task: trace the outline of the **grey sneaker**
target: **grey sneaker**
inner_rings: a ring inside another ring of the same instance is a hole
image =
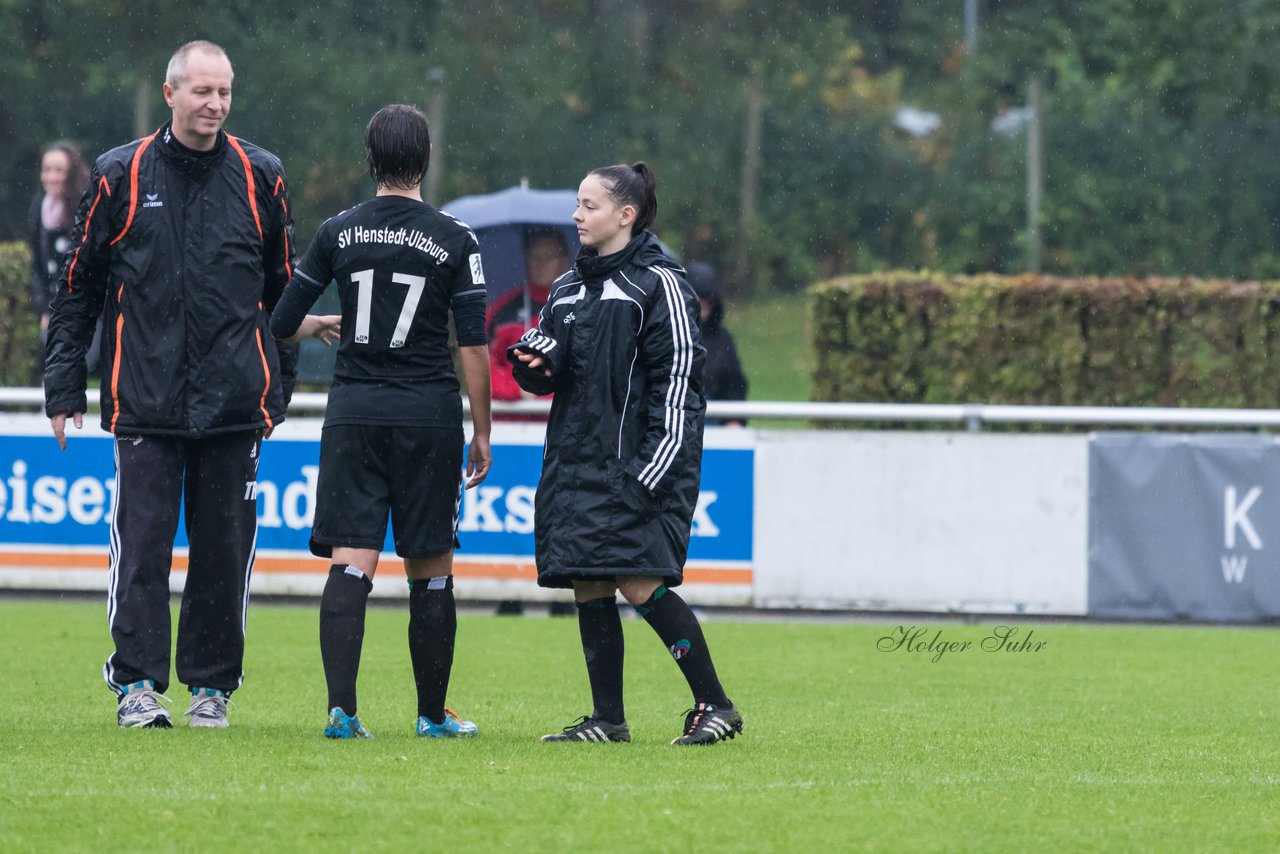
[[[541,741],[546,742],[630,742],[631,738],[627,724],[614,724],[589,716],[584,716],[574,723],[564,728],[562,732],[542,736]]]
[[[227,712],[234,708],[234,704],[226,693],[211,688],[192,688],[192,697],[189,707],[185,713],[191,727],[218,728],[228,728]]]
[[[117,714],[119,726],[127,728],[172,728],[172,723],[169,711],[164,704],[171,704],[170,699],[155,691],[155,683],[150,680],[143,680],[125,686],[125,692],[119,697]]]

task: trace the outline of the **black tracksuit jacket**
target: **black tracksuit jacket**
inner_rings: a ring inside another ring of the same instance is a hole
[[[173,144],[167,125],[152,135],[107,152],[95,162],[89,186],[77,212],[71,250],[66,256],[51,310],[45,371],[46,412],[49,416],[86,411],[85,356],[96,320],[103,308],[101,423],[108,432],[198,437],[231,431],[267,428],[282,420],[296,364],[296,348],[279,348],[269,329],[269,315],[292,272],[294,244],[283,167],[273,154],[222,132],[212,152],[202,155]]]
[[[535,499],[535,537],[540,586],[569,587],[573,580],[629,575],[662,577],[670,587],[681,582],[699,486],[705,406],[701,385],[705,355],[698,332],[699,301],[677,265],[663,253],[654,235],[644,231],[619,252],[602,258],[588,249],[578,256],[573,269],[554,283],[538,325],[509,350],[516,380],[535,394],[555,393],[548,423],[542,474]],[[518,348],[542,354],[553,371],[550,379],[513,360]]]

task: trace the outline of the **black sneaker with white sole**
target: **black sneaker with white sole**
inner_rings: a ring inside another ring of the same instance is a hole
[[[631,739],[627,723],[614,724],[589,716],[584,716],[577,721],[564,728],[563,732],[545,735],[540,739],[544,742],[630,742]]]
[[[722,740],[731,739],[737,734],[742,732],[744,723],[742,714],[733,706],[722,707],[701,703],[686,713],[684,733],[672,741],[672,745],[710,745]]]

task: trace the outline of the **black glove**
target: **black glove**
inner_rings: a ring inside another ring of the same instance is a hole
[[[511,363],[513,377],[521,388],[534,395],[546,395],[554,392],[555,382],[552,376],[547,376],[544,372],[546,366],[538,368],[531,368],[517,357],[516,352],[531,352],[543,357],[545,363],[547,359],[545,354],[528,346],[522,342],[518,342],[507,349],[507,359]]]

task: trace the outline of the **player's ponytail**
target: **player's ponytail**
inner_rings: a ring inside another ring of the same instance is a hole
[[[651,228],[656,218],[658,207],[656,192],[656,177],[645,161],[639,161],[631,165],[619,164],[595,169],[590,174],[600,179],[609,197],[617,205],[632,205],[636,211],[636,218],[632,225],[632,234]]]
[[[656,193],[656,177],[645,161],[638,161],[630,167],[640,180],[642,203],[638,209],[637,219],[632,232],[650,229],[656,219],[658,204]]]

